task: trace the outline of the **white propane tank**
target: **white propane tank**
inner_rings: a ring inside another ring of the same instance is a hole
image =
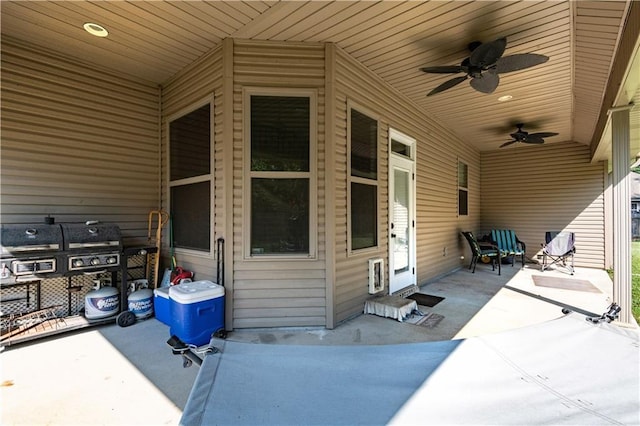
[[[128,297],[128,310],[134,313],[137,319],[142,319],[150,317],[153,313],[153,291],[149,289],[142,289],[131,293]]]
[[[152,290],[147,288],[149,282],[145,279],[139,279],[131,282],[131,292],[128,297],[128,310],[134,314],[135,314],[136,319],[144,319],[153,315],[153,299],[154,295]]]
[[[105,286],[88,292],[85,297],[85,317],[88,319],[97,319],[106,318],[110,316],[115,315],[119,312],[119,296],[118,291],[115,287]]]

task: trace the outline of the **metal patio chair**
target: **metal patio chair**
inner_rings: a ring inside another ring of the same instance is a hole
[[[472,273],[475,273],[475,268],[478,261],[484,257],[489,258],[491,262],[494,272],[497,263],[499,276],[501,275],[500,254],[498,247],[493,244],[483,243],[479,243],[471,231],[462,231],[461,233],[465,238],[469,244],[472,252],[472,257],[469,269],[472,269]]]
[[[570,274],[574,275],[574,255],[576,251],[575,246],[575,232],[549,231],[545,233],[545,243],[543,246],[542,252],[543,260],[541,270],[543,272],[551,266],[555,264],[559,264],[569,270]]]

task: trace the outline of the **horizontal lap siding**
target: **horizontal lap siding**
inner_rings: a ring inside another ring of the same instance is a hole
[[[55,217],[57,222],[83,222],[87,220],[97,220],[116,223],[121,227],[125,244],[146,242],[148,212],[159,205],[159,152],[158,129],[159,91],[155,86],[79,63],[64,56],[6,37],[2,37],[2,109],[1,182],[2,206],[0,219],[3,223],[20,222],[40,222],[46,214]]]
[[[222,109],[223,98],[222,93],[222,68],[223,64],[222,47],[213,51],[180,73],[164,86],[162,92],[162,139],[163,143],[162,158],[162,204],[165,211],[170,211],[168,196],[168,137],[165,133],[167,129],[167,118],[214,94],[214,146],[213,150],[214,198],[214,215],[211,226],[215,229],[215,237],[211,243],[212,251],[215,247],[215,239],[224,236],[224,229],[220,219],[224,216],[224,206],[221,200],[224,189],[224,172],[222,136],[223,132]],[[214,254],[193,255],[178,250],[176,254],[177,263],[186,269],[195,272],[196,280],[207,280],[216,281],[217,271],[217,264]],[[165,235],[165,247],[168,247],[168,231]],[[169,251],[165,250],[165,258]]]
[[[368,293],[368,258],[382,257],[388,271],[388,138],[389,128],[394,128],[417,140],[416,184],[417,284],[422,284],[460,267],[460,256],[465,252],[458,231],[479,226],[479,189],[480,157],[477,151],[461,142],[456,136],[389,87],[345,53],[338,49],[336,69],[335,154],[335,205],[336,321],[342,321],[362,312],[365,300],[370,297]],[[347,234],[347,100],[351,100],[380,117],[379,149],[380,163],[379,179],[381,197],[378,214],[380,218],[379,250],[358,254],[347,254]],[[457,163],[458,157],[468,164],[469,170],[469,216],[457,218]],[[384,283],[388,292],[388,273]]]
[[[575,143],[559,143],[540,146],[519,146],[515,148],[482,153],[482,223],[483,233],[495,228],[514,229],[519,239],[525,242],[527,249],[526,257],[535,259],[544,241],[546,231],[563,230],[576,232],[576,250],[575,262],[577,266],[604,268],[604,167],[603,163],[591,164],[588,147]]]
[[[234,263],[233,316],[234,328],[290,326],[324,326],[326,322],[325,226],[324,215],[325,208],[324,167],[324,48],[323,44],[269,43],[234,40],[234,137],[234,180],[233,184],[234,202],[234,246],[233,259]],[[318,222],[317,226],[318,260],[245,260],[244,255],[245,231],[243,227],[243,215],[251,214],[243,205],[244,188],[243,91],[247,87],[316,88],[318,95],[317,176]]]

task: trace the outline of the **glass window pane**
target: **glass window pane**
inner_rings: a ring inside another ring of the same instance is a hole
[[[251,96],[251,171],[309,171],[310,121],[310,99],[306,97],[260,96]]]
[[[468,182],[468,169],[466,164],[462,162],[458,161],[458,186],[463,188],[467,188]]]
[[[351,175],[371,179],[377,179],[377,121],[351,108]]]
[[[403,156],[409,158],[411,158],[411,148],[410,146],[396,140],[392,139],[391,142],[391,151],[395,153]]]
[[[251,255],[309,253],[309,179],[305,178],[295,179],[275,179],[253,178],[251,184]]]
[[[377,245],[377,186],[355,183],[351,182],[351,249],[355,250],[369,247],[373,247]]]
[[[210,251],[210,181],[198,183],[185,185],[175,186],[171,188],[171,208],[172,228],[174,243],[174,247]]]
[[[458,208],[459,206],[459,215],[468,215],[468,192],[465,190],[459,189]]]
[[[210,105],[208,104],[200,108],[175,120],[170,123],[170,180],[174,181],[177,180],[197,176],[206,175],[210,173]]]

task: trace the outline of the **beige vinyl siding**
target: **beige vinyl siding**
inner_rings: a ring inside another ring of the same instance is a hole
[[[324,45],[317,43],[271,43],[234,40],[234,82],[233,187],[233,274],[234,278],[233,301],[233,328],[281,326],[323,326],[327,323],[326,314],[325,227],[324,174],[324,85]],[[244,118],[243,91],[244,87],[259,88],[317,88],[318,131],[317,136],[317,207],[317,258],[310,260],[294,259],[245,259],[244,215],[251,214],[243,205],[244,197],[249,194],[245,189],[243,122]]]
[[[417,284],[421,285],[459,267],[464,248],[458,234],[464,228],[476,228],[480,222],[479,189],[480,157],[478,152],[462,142],[433,118],[425,114],[415,105],[387,85],[340,49],[336,49],[335,86],[336,92],[334,165],[335,187],[335,321],[343,321],[362,312],[365,300],[370,297],[368,293],[368,258],[382,257],[388,272],[388,132],[390,127],[416,139],[416,186]],[[379,173],[380,197],[378,211],[380,225],[378,250],[369,250],[347,254],[347,218],[347,104],[349,100],[375,113],[379,119]],[[457,163],[459,157],[469,166],[469,216],[457,218]],[[384,280],[388,292],[388,273]]]
[[[1,183],[2,205],[0,220],[4,223],[17,222],[41,222],[46,215],[51,215],[59,222],[75,222],[93,220],[117,223],[121,227],[125,244],[146,242],[148,212],[159,206],[159,146],[158,131],[159,89],[153,85],[90,66],[56,53],[3,36],[2,41],[2,106]]]
[[[162,206],[166,211],[170,211],[168,195],[168,151],[167,118],[193,107],[197,103],[213,97],[214,136],[212,172],[214,181],[214,190],[212,195],[214,199],[212,222],[211,226],[214,230],[214,239],[210,243],[211,253],[196,253],[182,250],[176,250],[176,260],[178,265],[195,273],[195,279],[216,281],[217,271],[217,263],[215,258],[216,238],[225,238],[222,219],[224,215],[224,203],[222,202],[224,189],[224,172],[222,135],[224,130],[222,117],[223,103],[222,89],[223,49],[219,48],[214,50],[194,64],[181,72],[164,85],[162,91],[162,180]],[[167,261],[168,245],[168,226],[164,235],[165,250],[163,250]]]
[[[515,230],[518,237],[527,244],[527,258],[535,260],[544,240],[546,231],[564,230],[576,232],[576,266],[599,268],[604,268],[604,180],[605,172],[603,163],[590,164],[589,146],[568,142],[538,146],[528,146],[520,144],[513,148],[483,153],[481,157],[482,171],[482,230],[487,233],[494,228]]]

